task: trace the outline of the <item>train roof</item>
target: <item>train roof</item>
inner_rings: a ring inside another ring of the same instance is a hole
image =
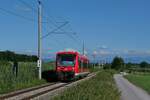
[[[57,54],[79,54],[79,52],[75,51],[61,51],[59,52],[55,53]]]
[[[78,56],[82,59],[89,60],[87,56],[83,55],[82,56],[79,52],[75,51],[61,51],[56,53],[57,55],[64,54],[73,54],[80,55]]]
[[[89,61],[88,57],[84,55],[82,55],[78,56],[82,59],[87,60]]]

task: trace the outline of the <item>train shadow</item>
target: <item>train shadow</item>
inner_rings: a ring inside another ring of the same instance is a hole
[[[84,77],[81,78],[81,77],[77,79],[76,78],[72,79],[68,79],[64,80],[59,79],[57,75],[58,75],[56,71],[54,70],[46,70],[48,71],[43,71],[42,74],[42,78],[48,82],[57,82],[68,83],[73,82],[83,78]]]
[[[42,74],[42,78],[46,80],[48,82],[57,82],[58,81],[56,71],[54,70],[50,70],[46,71],[43,71]]]

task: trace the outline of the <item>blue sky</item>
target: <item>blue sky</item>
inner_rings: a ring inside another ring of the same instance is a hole
[[[48,23],[43,23],[43,35],[56,28],[54,25],[58,26],[64,21],[70,21],[62,30],[58,30],[58,32],[66,31],[78,40],[78,42],[72,39],[68,36],[64,34],[53,34],[44,39],[43,40],[43,50],[44,56],[48,56],[48,55],[57,51],[62,50],[66,48],[70,48],[74,49],[81,50],[81,43],[83,40],[85,41],[86,51],[91,54],[95,50],[99,55],[104,54],[131,54],[131,50],[134,55],[150,55],[150,39],[149,41],[150,35],[150,5],[149,7],[150,1],[148,0],[42,0],[43,6],[44,7],[43,12],[44,16],[49,16],[48,18],[46,17],[43,18],[43,22],[48,22],[47,20],[53,21]],[[26,20],[9,14],[0,10],[0,50],[10,50],[27,53],[28,52],[36,53],[37,49],[37,13],[32,10],[17,0],[2,0],[0,4],[0,8],[3,8],[23,16],[34,19],[34,23]],[[33,8],[37,9],[37,4],[36,0],[22,0],[30,4]],[[71,34],[75,32],[78,34]]]

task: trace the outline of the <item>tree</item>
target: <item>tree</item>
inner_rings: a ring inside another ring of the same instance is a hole
[[[140,63],[140,67],[142,68],[146,68],[150,65],[145,61],[144,61]]]
[[[111,64],[107,63],[105,65],[104,63],[103,69],[110,69],[111,68]]]
[[[33,55],[19,54],[15,54],[17,53],[13,52],[6,50],[8,51],[0,51],[0,61],[12,61],[16,60],[22,62],[20,61],[27,62],[33,62],[37,61],[38,57],[37,59],[37,56]]]
[[[124,60],[120,57],[115,57],[112,62],[111,68],[117,70],[123,70],[124,68]]]
[[[125,69],[129,69],[132,68],[133,64],[130,62],[128,62],[125,67],[127,68]]]

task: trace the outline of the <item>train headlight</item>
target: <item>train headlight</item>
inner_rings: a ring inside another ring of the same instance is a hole
[[[73,72],[75,69],[73,66],[72,68]]]
[[[66,68],[64,68],[64,71],[68,71],[68,69]]]
[[[58,70],[61,68],[57,67],[57,71]]]

